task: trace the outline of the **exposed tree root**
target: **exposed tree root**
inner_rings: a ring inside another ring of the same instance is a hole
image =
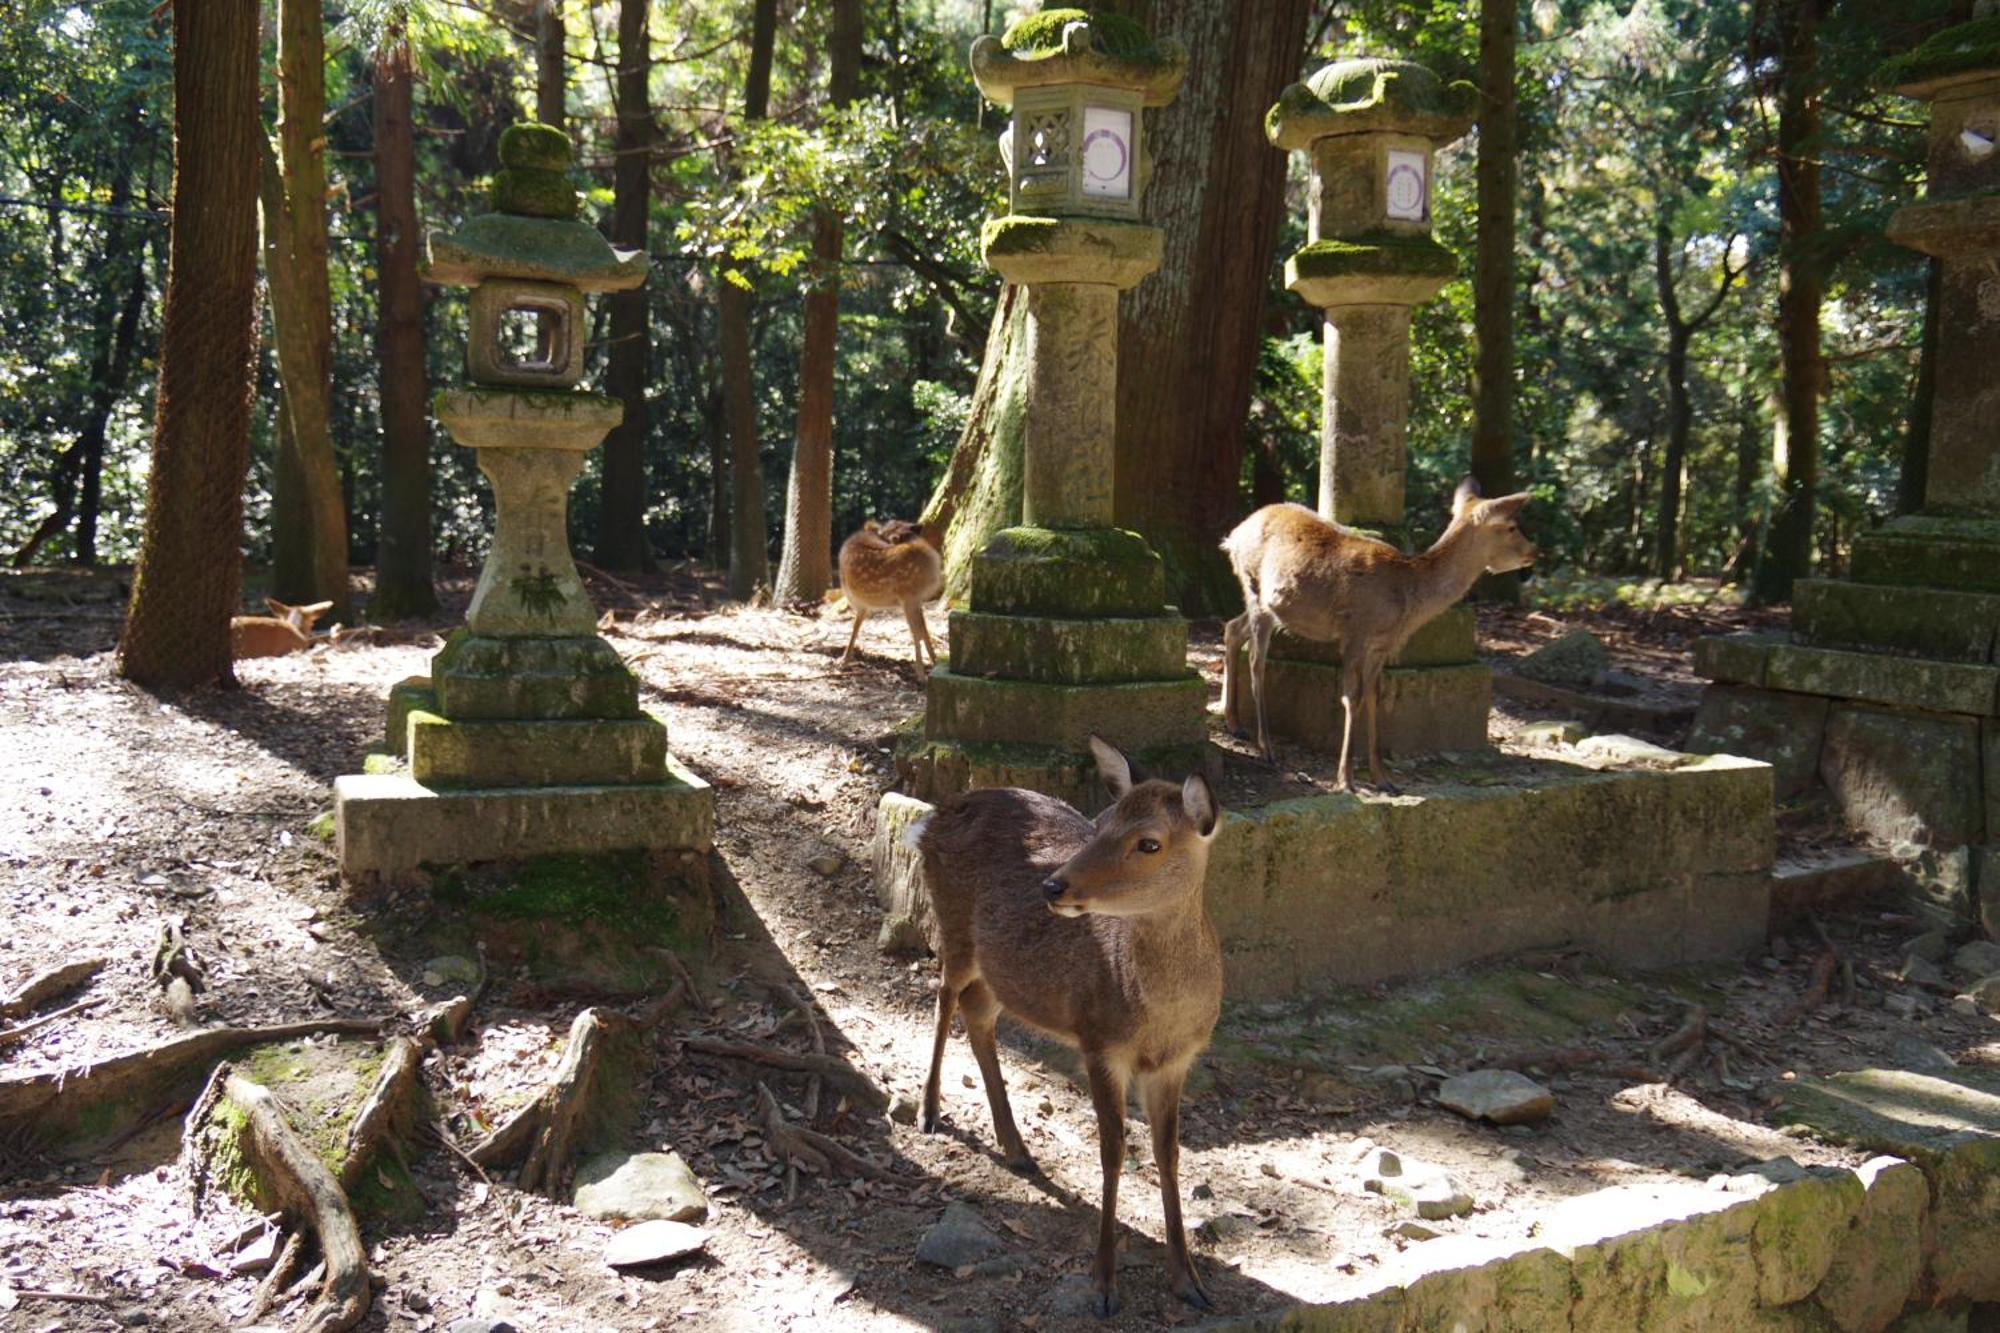
[[[1781,1030],[1794,1026],[1824,1002],[1838,964],[1837,956],[1830,945],[1815,959],[1805,991],[1779,1014],[1773,1022]]]
[[[690,1036],[682,1039],[683,1048],[697,1054],[762,1064],[791,1072],[818,1075],[843,1091],[856,1103],[878,1112],[888,1106],[888,1096],[864,1074],[840,1058],[823,1054],[799,1054],[780,1049],[702,1036]]]
[[[402,1145],[410,1141],[423,1115],[423,1086],[421,1078],[422,1045],[410,1037],[398,1037],[388,1040],[384,1060],[368,1098],[350,1126],[340,1177],[343,1187],[352,1188],[363,1172],[371,1167],[378,1156],[386,1152],[407,1169],[407,1161]]]
[[[577,1156],[605,1136],[604,1124],[632,1094],[630,1061],[641,1025],[621,1015],[593,1008],[580,1012],[572,1024],[561,1062],[549,1085],[468,1153],[481,1167],[492,1168],[520,1161],[518,1187],[559,1199],[572,1180]],[[624,1086],[603,1074],[608,1052],[615,1045],[626,1047],[609,1061],[620,1068]]]
[[[66,1017],[98,1007],[106,1002],[107,997],[94,997],[76,1003],[8,1029],[0,1030],[0,1049],[12,1045],[41,1028],[52,1024]]]
[[[758,1082],[757,1090],[759,1108],[771,1148],[791,1166],[821,1173],[836,1168],[850,1175],[876,1180],[897,1180],[897,1176],[870,1160],[854,1152],[830,1137],[807,1128],[790,1124],[784,1118],[781,1106],[765,1084]]]
[[[104,958],[88,958],[57,967],[32,978],[0,1000],[0,1018],[13,1019],[29,1013],[47,1002],[76,988],[96,975],[107,964]]]

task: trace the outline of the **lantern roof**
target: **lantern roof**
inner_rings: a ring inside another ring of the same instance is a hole
[[[1337,61],[1286,87],[1266,116],[1266,137],[1280,149],[1306,149],[1316,140],[1330,136],[1370,132],[1399,132],[1427,138],[1440,145],[1461,138],[1471,127],[1477,102],[1477,88],[1463,81],[1446,83],[1424,66],[1408,61],[1365,57]]]
[[[1992,15],[1942,29],[1911,50],[1886,61],[1876,69],[1872,82],[1908,97],[1930,100],[1957,84],[1987,80],[2000,80],[2000,15]]]
[[[971,46],[971,68],[982,95],[999,105],[1011,106],[1016,89],[1071,84],[1107,86],[1138,93],[1146,107],[1165,106],[1175,98],[1185,76],[1188,56],[1184,44],[1174,37],[1153,37],[1136,21],[1113,14],[1094,13],[1079,8],[1051,7],[1017,21],[1000,37],[982,36]]]
[[[491,194],[494,211],[472,218],[453,233],[432,232],[423,276],[432,283],[475,286],[492,277],[556,283],[591,292],[626,290],[644,283],[649,260],[644,251],[614,249],[595,228],[577,218],[577,194],[568,177],[571,155],[569,136],[545,124],[515,124],[502,133],[500,144],[502,168],[494,177]]]

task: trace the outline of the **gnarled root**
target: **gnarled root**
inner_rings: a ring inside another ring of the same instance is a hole
[[[571,1182],[578,1154],[600,1137],[605,1120],[629,1099],[631,1079],[607,1080],[607,1056],[615,1045],[625,1047],[618,1055],[635,1054],[640,1025],[622,1015],[590,1007],[579,1013],[572,1024],[561,1061],[550,1084],[467,1154],[482,1167],[493,1168],[521,1162],[518,1187],[558,1199]],[[629,1062],[613,1057],[611,1066],[624,1066]]]

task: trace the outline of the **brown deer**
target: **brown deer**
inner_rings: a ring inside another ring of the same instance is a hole
[[[853,618],[850,639],[838,665],[845,667],[852,658],[862,623],[871,611],[902,609],[911,633],[918,680],[927,680],[925,654],[933,668],[938,660],[922,612],[922,604],[935,598],[943,586],[940,556],[918,525],[901,520],[869,521],[844,542],[837,556],[841,587]]]
[[[1482,573],[1520,569],[1534,562],[1536,550],[1518,527],[1518,513],[1531,497],[1527,492],[1485,500],[1470,477],[1456,488],[1450,525],[1430,549],[1414,557],[1325,519],[1296,503],[1266,506],[1247,517],[1221,543],[1242,585],[1245,612],[1225,625],[1223,694],[1226,726],[1240,731],[1235,683],[1240,645],[1248,635],[1250,683],[1256,709],[1257,741],[1264,759],[1276,762],[1265,716],[1265,674],[1272,634],[1277,627],[1304,638],[1338,643],[1341,648],[1344,725],[1336,790],[1352,788],[1352,743],[1357,712],[1366,712],[1371,781],[1383,786],[1377,715],[1383,669],[1420,627],[1463,597]]]
[[[304,649],[314,642],[313,626],[317,619],[334,606],[331,601],[295,606],[282,603],[267,597],[264,601],[273,614],[269,616],[234,616],[230,623],[232,660],[285,655]]]
[[[1177,1181],[1179,1108],[1184,1080],[1217,1022],[1222,991],[1221,952],[1203,905],[1203,880],[1220,813],[1208,783],[1198,774],[1181,783],[1137,779],[1126,756],[1094,735],[1089,740],[1100,777],[1117,801],[1093,822],[1059,800],[1021,789],[983,789],[948,798],[912,832],[938,925],[941,969],[934,1046],[923,1098],[923,1126],[930,1133],[939,1127],[940,1068],[955,1009],[964,1013],[966,1033],[984,1080],[997,1139],[1009,1167],[1030,1171],[1033,1165],[1012,1116],[996,1051],[995,1024],[1002,1011],[1081,1049],[1098,1122],[1102,1179],[1100,1226],[1092,1278],[1100,1317],[1116,1311],[1116,1195],[1124,1157],[1124,1113],[1128,1083],[1136,1078],[1151,1132],[1163,1203],[1171,1279],[1178,1295],[1200,1309],[1212,1308],[1187,1251]]]

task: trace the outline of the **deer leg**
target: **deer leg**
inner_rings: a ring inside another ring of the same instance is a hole
[[[938,659],[933,640],[929,633],[921,603],[913,602],[910,605],[910,613],[913,617],[931,668],[935,669]]]
[[[1192,1262],[1185,1237],[1178,1186],[1178,1141],[1179,1113],[1185,1069],[1162,1070],[1140,1078],[1140,1094],[1152,1135],[1153,1150],[1161,1190],[1166,1240],[1169,1256],[1169,1277],[1177,1295],[1200,1310],[1214,1309]]]
[[[1249,611],[1226,622],[1223,630],[1224,644],[1222,695],[1225,728],[1234,733],[1240,732],[1240,723],[1236,692],[1240,670],[1237,659],[1242,645]]]
[[[866,612],[857,607],[852,609],[853,622],[848,643],[839,663],[840,667],[845,667],[851,661]]]
[[[995,1026],[1001,1008],[991,989],[982,981],[974,981],[960,995],[968,1038],[979,1066],[989,1100],[996,1139],[1001,1147],[1005,1164],[1011,1169],[1025,1172],[1033,1169],[1033,1163],[1013,1118],[997,1053]]]
[[[937,994],[937,1017],[932,1057],[923,1095],[921,1126],[925,1133],[937,1133],[940,1128],[940,1094],[941,1066],[961,985],[947,975],[941,974]]]
[[[1335,791],[1350,791],[1352,786],[1352,745],[1356,716],[1363,704],[1363,676],[1358,663],[1349,662],[1344,666],[1342,686],[1343,730]]]
[[[1099,1236],[1092,1272],[1096,1314],[1102,1319],[1116,1313],[1120,1307],[1116,1292],[1116,1208],[1117,1190],[1124,1159],[1124,1110],[1126,1098],[1126,1073],[1099,1053],[1085,1053],[1092,1099],[1098,1122],[1102,1184]]]
[[[925,649],[929,644],[928,632],[920,606],[915,601],[904,602],[903,608],[912,639],[916,671],[919,681],[926,680]],[[931,665],[935,665],[934,649],[931,654]]]
[[[1277,623],[1276,616],[1265,609],[1250,613],[1251,655],[1250,669],[1257,724],[1257,736],[1260,752],[1266,762],[1276,764],[1275,748],[1270,739],[1267,725],[1265,684],[1270,642]]]
[[[1379,788],[1387,788],[1380,753],[1379,737],[1380,727],[1379,715],[1383,665],[1375,663],[1368,668],[1364,690],[1369,746],[1369,758],[1372,783]]]

